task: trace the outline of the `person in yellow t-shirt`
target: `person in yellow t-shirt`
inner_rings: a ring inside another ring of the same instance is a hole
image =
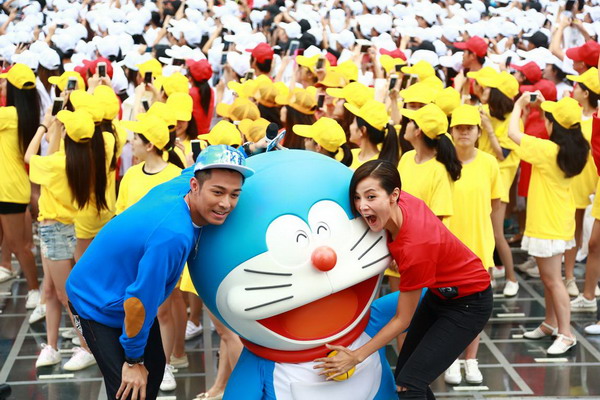
[[[355,170],[363,164],[368,161],[376,159],[384,159],[391,162],[393,165],[397,165],[399,160],[399,144],[397,135],[393,126],[389,122],[390,119],[384,104],[375,100],[368,100],[360,107],[350,103],[344,103],[344,107],[355,116],[354,120],[350,126],[350,142],[357,144],[360,147],[352,150],[353,161],[349,168]],[[377,146],[381,145],[381,149]]]
[[[352,154],[347,142],[345,133],[339,123],[333,119],[326,117],[321,117],[318,121],[311,125],[296,125],[293,127],[294,133],[305,138],[304,143],[306,150],[317,152],[340,161],[343,165],[350,166],[352,163]],[[341,153],[342,157],[338,158]]]
[[[580,173],[584,168],[590,148],[581,131],[581,110],[576,100],[566,97],[557,102],[544,101],[542,94],[538,92],[536,103],[541,101],[541,108],[545,113],[545,122],[550,140],[539,139],[522,133],[519,126],[519,120],[522,112],[530,100],[530,92],[525,92],[515,105],[509,124],[509,137],[519,146],[518,151],[522,159],[532,164],[532,172],[529,191],[525,231],[521,247],[536,259],[544,287],[546,310],[545,320],[535,330],[523,333],[526,339],[539,339],[543,337],[558,334],[557,338],[546,352],[552,355],[564,354],[567,350],[576,345],[576,339],[570,328],[570,303],[568,294],[561,275],[561,263],[564,252],[575,246],[574,236],[575,230],[575,204],[571,188],[572,177]]]
[[[73,258],[76,242],[74,220],[78,209],[84,208],[92,199],[89,182],[90,178],[94,181],[91,154],[91,139],[94,133],[94,122],[88,111],[60,111],[55,118],[48,112],[44,119],[44,124],[40,125],[25,154],[24,159],[30,166],[30,180],[40,185],[41,189],[39,200],[39,231],[42,262],[45,278],[43,282],[46,305],[46,329],[48,344],[44,344],[36,362],[36,367],[55,365],[61,363],[61,356],[57,349],[58,333],[63,305],[72,317],[69,310],[65,284],[73,265]],[[79,370],[95,364],[95,360],[82,340],[82,348],[77,348],[70,360],[62,367],[67,370]],[[49,147],[46,156],[37,156],[44,133],[48,136]],[[64,135],[64,148],[60,146]]]
[[[453,197],[454,213],[447,219],[449,230],[482,260],[483,266],[487,269],[494,266],[493,253],[495,244],[491,214],[493,208],[498,208],[503,189],[498,164],[493,156],[476,148],[477,141],[481,135],[481,117],[477,107],[469,105],[461,105],[453,111],[450,126],[457,154],[462,165],[461,176],[454,184]],[[479,342],[479,336],[465,349],[465,363],[468,367],[469,372],[466,376],[467,383],[478,384],[482,382],[483,378],[478,368],[477,357]],[[450,384],[459,384],[462,378],[460,372],[460,365],[457,359],[445,373],[445,381]],[[507,287],[516,289],[511,290],[510,295],[515,296],[519,284],[515,281],[507,281]]]
[[[590,203],[590,195],[596,191],[596,187],[598,183],[598,175],[595,164],[591,152],[588,156],[587,162],[582,172],[572,178],[572,189],[574,197],[576,209],[575,219],[576,223],[575,235],[576,245],[574,248],[570,249],[565,252],[565,283],[568,292],[571,297],[577,297],[579,293],[574,274],[575,265],[577,253],[582,244],[583,224],[585,209]],[[592,117],[599,104],[600,94],[600,81],[598,75],[598,69],[594,67],[588,70],[581,75],[576,76],[572,75],[567,76],[568,79],[578,83],[574,88],[572,97],[576,100],[582,108],[582,117],[581,126],[582,132],[587,142],[590,143],[592,132]]]
[[[33,137],[40,120],[39,109],[39,96],[35,86],[36,79],[32,70],[24,64],[15,64],[8,72],[0,75],[0,79],[6,79],[6,107],[0,107],[0,225],[5,246],[2,250],[2,254],[8,259],[6,264],[0,266],[0,283],[16,277],[9,262],[12,253],[16,256],[27,282],[28,290],[26,308],[31,309],[36,307],[40,297],[36,263],[31,248],[32,238],[27,239],[27,229],[26,213],[31,197],[31,186],[23,159],[23,155]]]
[[[485,68],[479,71],[467,73],[467,77],[475,79],[474,90],[483,105],[481,109],[481,115],[483,131],[478,144],[479,149],[492,155],[498,160],[502,182],[503,192],[499,209],[494,211],[492,218],[494,229],[496,248],[505,270],[505,276],[511,281],[515,280],[514,269],[514,263],[511,250],[504,234],[504,220],[509,199],[510,189],[515,178],[520,161],[515,143],[508,138],[508,124],[514,104],[513,100],[519,92],[519,84],[515,77],[507,72],[499,73],[489,68]]]

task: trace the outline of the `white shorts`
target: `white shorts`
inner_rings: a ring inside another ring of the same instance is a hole
[[[562,254],[566,251],[576,246],[576,243],[574,238],[568,241],[563,240],[543,239],[523,236],[521,244],[521,248],[527,251],[529,255],[536,257],[547,258]]]

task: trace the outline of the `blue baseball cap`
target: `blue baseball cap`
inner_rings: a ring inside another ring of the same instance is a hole
[[[242,174],[244,178],[248,178],[254,174],[254,170],[246,166],[245,156],[239,150],[227,145],[211,145],[202,150],[198,157],[194,168],[194,172],[210,169],[221,168],[234,170]]]

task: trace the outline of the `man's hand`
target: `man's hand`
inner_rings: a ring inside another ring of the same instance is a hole
[[[117,399],[126,399],[131,393],[131,400],[145,400],[146,396],[146,389],[148,372],[143,364],[136,364],[130,367],[127,363],[124,363],[122,369],[122,381],[116,396]]]

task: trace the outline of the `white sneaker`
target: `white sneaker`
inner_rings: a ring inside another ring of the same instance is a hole
[[[76,346],[81,346],[81,341],[79,337],[80,336],[75,336],[77,337],[72,338],[72,344]]]
[[[491,288],[494,289],[497,287],[497,283],[496,279],[492,277],[490,283]]]
[[[173,368],[179,369],[188,368],[189,366],[189,360],[187,354],[183,354],[185,355],[181,357],[176,357],[172,354],[169,361],[169,363]]]
[[[600,335],[600,323],[596,323],[598,324],[595,324],[585,327],[584,330],[587,334],[596,335]]]
[[[517,269],[522,272],[526,273],[526,271],[534,267],[536,267],[536,262],[534,258],[532,257],[530,257],[523,263],[515,265],[516,269]]]
[[[478,361],[475,359],[466,359],[465,362],[465,379],[467,383],[472,384],[479,384],[483,382],[483,377],[478,367]]]
[[[92,354],[80,347],[73,347],[73,356],[64,364],[63,369],[67,371],[78,371],[86,368],[95,364],[96,364],[96,360]]]
[[[41,345],[42,349],[37,359],[35,364],[36,368],[58,364],[61,362],[61,356],[59,352],[47,344],[44,343]]]
[[[0,266],[0,283],[7,281],[15,277],[14,272],[6,267]]]
[[[579,296],[580,293],[577,286],[575,278],[571,278],[573,279],[565,279],[564,282],[565,285],[568,293],[570,297],[575,297]]]
[[[457,358],[451,365],[444,373],[444,379],[447,384],[454,385],[458,385],[461,383],[462,379],[460,364],[460,362]]]
[[[595,294],[594,292],[595,297],[600,297],[600,288],[597,284],[595,287]]]
[[[40,321],[44,319],[46,315],[46,305],[44,304],[38,304],[32,312],[29,318],[29,324],[32,324],[36,322]]]
[[[62,330],[61,336],[62,338],[67,339],[72,339],[76,337],[77,337],[77,333],[75,329],[76,328],[71,328],[63,331]]]
[[[40,299],[40,292],[37,288],[36,290],[29,290],[27,295],[26,304],[26,309],[35,309],[39,303]]]
[[[166,392],[175,390],[177,385],[176,386],[176,381],[173,374],[173,368],[170,364],[166,364],[162,382],[161,381],[160,390]]]
[[[505,277],[505,268],[503,267],[492,267],[492,274],[493,278],[497,278],[496,279]]]
[[[189,340],[201,334],[203,330],[203,327],[201,323],[197,326],[191,321],[189,320],[188,319],[186,327],[185,340]]]
[[[560,355],[566,353],[570,348],[574,347],[577,343],[576,337],[569,338],[562,334],[559,334],[553,344],[547,349],[547,354],[552,355]]]
[[[506,297],[513,297],[517,295],[519,288],[519,283],[508,280],[507,279],[505,286],[503,290],[503,295]]]
[[[526,270],[525,273],[530,277],[535,278],[539,278],[540,276],[539,268],[536,266]]]
[[[570,301],[571,312],[597,312],[597,303],[596,299],[590,300],[586,299],[583,295],[579,295],[574,299]]]

